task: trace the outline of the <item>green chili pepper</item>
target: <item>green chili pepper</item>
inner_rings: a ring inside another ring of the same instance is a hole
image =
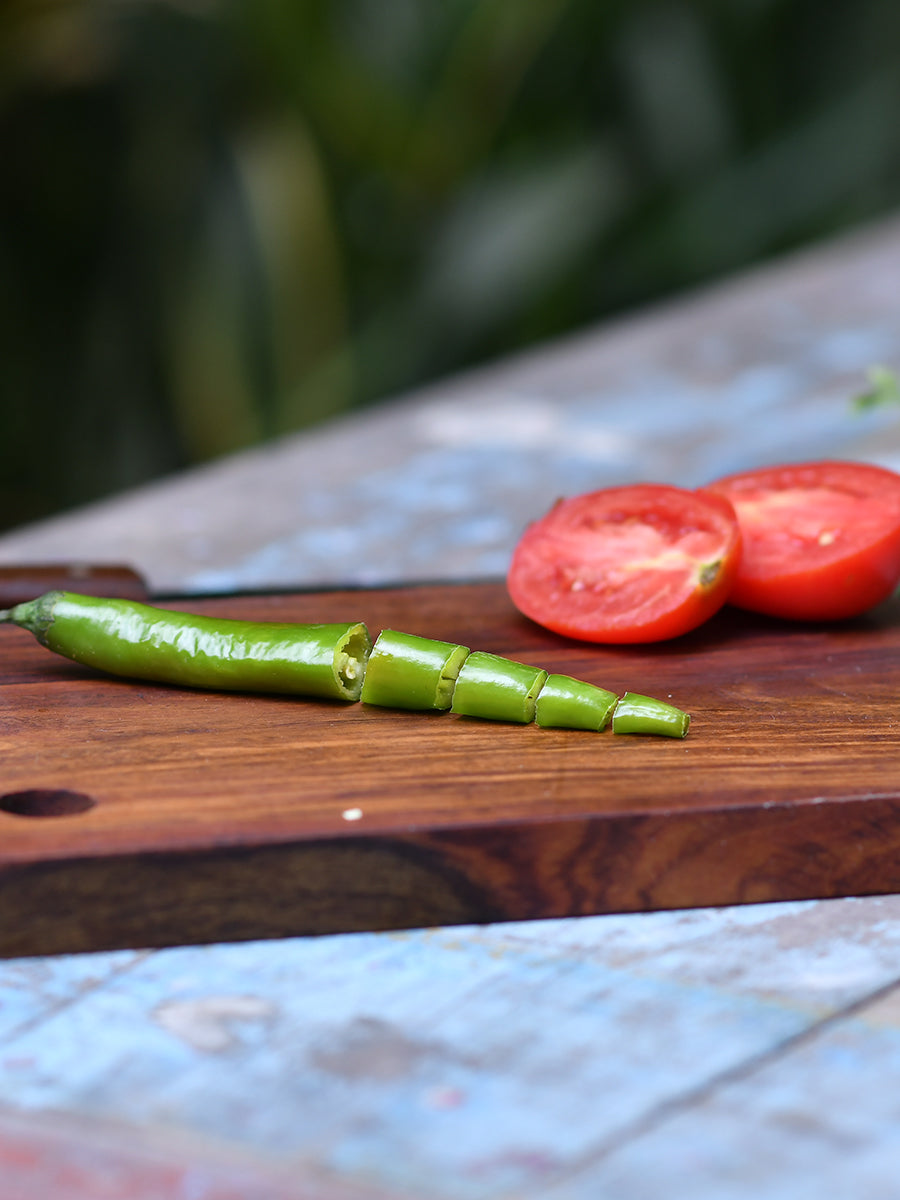
[[[468,647],[384,629],[378,636],[368,660],[360,699],[365,703],[381,706],[421,710],[432,709],[444,710],[450,707],[459,670],[469,654]]]
[[[346,700],[358,700],[372,641],[364,624],[288,624],[243,622],[163,610],[133,602],[102,599],[54,591],[0,613],[0,619],[30,630],[43,645],[65,657],[112,674],[201,688],[298,694]]]
[[[535,715],[536,723],[542,727],[556,727],[600,731],[607,725],[618,697],[613,693],[586,682],[564,675],[550,674],[536,698]]]
[[[628,692],[622,698],[588,683],[483,652],[469,652],[466,647],[385,629],[373,647],[365,624],[303,624],[255,623],[193,615],[122,600],[109,600],[62,592],[53,592],[0,613],[0,620],[30,630],[44,646],[68,658],[111,674],[199,688],[298,694],[414,709],[448,709],[462,715],[548,727],[599,730],[607,725],[612,710],[612,732],[684,737],[690,724],[690,715],[662,701]]]
[[[643,695],[627,692],[618,700],[612,719],[613,733],[630,734],[651,734],[682,738],[686,735],[690,722],[689,714],[665,702]]]
[[[453,696],[451,711],[461,715],[528,724],[534,719],[536,698],[547,677],[546,671],[483,652],[473,652],[468,657],[460,670]]]

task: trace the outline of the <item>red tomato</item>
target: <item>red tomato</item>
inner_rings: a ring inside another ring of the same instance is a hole
[[[740,534],[731,505],[716,496],[663,485],[637,485],[611,488],[559,501],[548,514],[527,528],[513,554],[507,584],[511,598],[522,613],[552,631],[586,641],[610,643],[650,642],[675,637],[698,626],[721,607],[728,596],[740,553]]]
[[[710,489],[733,503],[741,528],[744,549],[730,599],[738,607],[771,615],[802,620],[834,620],[858,615],[888,597],[900,580],[900,475],[876,466],[843,462],[822,462],[765,468],[727,477],[713,483]]]

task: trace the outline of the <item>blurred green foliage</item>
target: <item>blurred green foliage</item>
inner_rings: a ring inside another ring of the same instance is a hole
[[[410,0],[8,0],[0,9],[0,330],[3,390],[0,411],[0,524],[9,526],[268,438],[681,289],[884,213],[900,200],[900,9],[896,0]]]

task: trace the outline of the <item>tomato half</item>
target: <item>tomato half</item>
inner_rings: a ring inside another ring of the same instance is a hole
[[[730,599],[738,607],[774,616],[805,620],[834,620],[858,615],[888,597],[900,581],[900,476],[889,470],[866,464],[830,461],[765,468],[727,477],[714,482],[710,489],[732,502],[741,528],[744,549]]]
[[[723,605],[729,593],[740,553],[740,532],[731,506],[718,496],[662,485],[643,484],[606,489],[560,501],[542,518],[528,527],[514,551],[506,584],[512,601],[523,614],[554,632],[587,641],[609,643],[651,642],[675,637],[697,627]]]

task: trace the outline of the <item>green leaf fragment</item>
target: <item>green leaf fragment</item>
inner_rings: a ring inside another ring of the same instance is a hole
[[[900,404],[900,380],[894,371],[882,365],[876,365],[869,368],[866,373],[870,387],[853,399],[853,407],[858,411],[864,411],[888,404]]]

